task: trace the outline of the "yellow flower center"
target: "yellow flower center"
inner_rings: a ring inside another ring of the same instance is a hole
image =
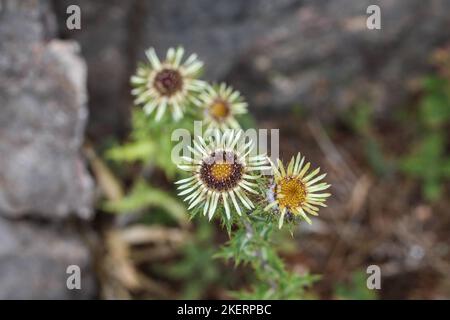
[[[214,163],[211,168],[211,174],[213,178],[219,181],[223,181],[229,178],[231,175],[233,171],[233,165],[228,163]]]
[[[242,179],[242,176],[244,172],[244,167],[237,159],[237,155],[232,152],[226,151],[214,151],[208,158],[204,159],[200,169],[200,178],[206,187],[211,190],[219,191],[219,192],[231,190],[237,186]]]
[[[219,121],[223,120],[229,115],[230,111],[230,110],[229,106],[227,102],[220,99],[218,99],[212,103],[209,109],[209,112],[212,117]]]
[[[300,207],[301,205],[306,199],[307,192],[306,191],[306,187],[302,181],[298,178],[292,177],[284,177],[277,185],[277,192],[276,196],[279,203],[281,207],[285,207],[289,209]]]

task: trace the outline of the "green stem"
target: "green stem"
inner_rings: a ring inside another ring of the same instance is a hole
[[[256,233],[255,230],[250,222],[247,218],[243,218],[242,221],[244,225],[246,232],[246,236],[249,243],[257,237],[264,240],[261,242],[267,245],[265,246],[261,246],[253,252],[253,256],[260,260],[253,264],[255,269],[260,268],[264,272],[261,274],[266,274],[268,275],[276,271],[271,265],[264,251],[270,245],[269,241],[259,234]],[[278,286],[277,281],[276,283],[272,277],[267,277],[269,278],[261,280],[267,280],[272,290],[277,290]],[[265,228],[262,233],[265,233],[269,230]]]

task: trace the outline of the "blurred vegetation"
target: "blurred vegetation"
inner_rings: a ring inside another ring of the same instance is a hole
[[[180,225],[186,227],[189,222],[189,215],[184,204],[174,193],[172,183],[179,175],[177,168],[171,158],[172,149],[178,141],[171,141],[173,130],[181,127],[193,132],[193,121],[192,117],[186,117],[175,125],[173,121],[166,117],[160,122],[156,122],[145,114],[141,108],[132,108],[132,128],[128,141],[122,144],[115,144],[105,151],[105,157],[114,169],[122,175],[120,181],[127,181],[127,194],[118,200],[114,199],[106,200],[102,205],[102,209],[115,214],[138,213],[145,213],[137,223],[148,225],[156,224],[170,227],[174,222]],[[178,298],[192,299],[205,298],[205,290],[210,286],[224,281],[223,273],[221,273],[219,264],[212,257],[215,244],[212,240],[214,236],[214,226],[204,221],[200,221],[195,228],[191,228],[192,238],[180,248],[178,253],[180,257],[168,267],[163,262],[152,266],[153,272],[160,277],[179,282]]]
[[[409,154],[405,155],[400,162],[400,167],[403,172],[411,176],[420,180],[422,184],[422,191],[426,199],[430,201],[436,201],[441,197],[443,188],[446,182],[450,181],[450,156],[446,151],[449,144],[448,125],[450,121],[450,80],[437,76],[429,76],[424,79],[422,86],[424,93],[418,104],[418,109],[414,119],[416,124],[419,138],[414,142]]]
[[[185,206],[176,198],[170,193],[161,189],[156,188],[147,183],[143,180],[137,179],[129,193],[126,197],[124,197],[119,201],[106,201],[102,208],[106,211],[115,213],[138,212],[145,208],[153,208],[155,207],[161,209],[168,214],[175,220],[184,224],[187,219],[187,212]]]
[[[181,293],[179,298],[184,299],[199,299],[205,296],[205,294],[212,285],[219,285],[224,286],[232,280],[229,275],[221,271],[221,267],[218,261],[212,258],[215,251],[215,246],[213,240],[215,231],[208,221],[203,219],[199,219],[193,239],[182,248],[182,258],[164,270],[164,275],[179,281],[182,285]]]
[[[169,121],[158,123],[152,122],[141,109],[135,108],[132,113],[132,130],[128,141],[121,145],[114,145],[106,151],[105,157],[108,161],[113,162],[113,166],[123,173],[126,167],[132,168],[130,177],[122,177],[121,181],[131,180],[127,195],[118,200],[114,199],[105,202],[101,208],[108,212],[117,213],[138,212],[150,208],[158,208],[180,223],[184,224],[188,218],[186,208],[167,186],[169,179],[175,178],[177,174],[176,167],[171,158],[171,152],[174,142],[171,141],[171,134],[174,129]],[[159,171],[163,173],[167,181],[163,182],[167,185],[153,186],[147,178],[155,171]],[[190,125],[189,121],[185,125]]]
[[[393,172],[394,164],[387,159],[380,140],[378,138],[375,131],[374,116],[374,110],[367,102],[362,102],[349,109],[349,111],[344,114],[344,119],[354,131],[363,141],[364,152],[366,156],[366,160],[375,174],[383,176]]]
[[[240,221],[222,221],[222,225],[228,233],[229,239],[217,253],[218,248],[223,241],[218,233],[217,225],[202,218],[193,220],[199,211],[187,212],[185,204],[175,195],[172,183],[181,176],[171,158],[172,148],[176,142],[171,141],[172,131],[178,128],[185,128],[192,133],[195,115],[188,115],[175,125],[169,118],[156,123],[139,108],[134,108],[132,112],[132,129],[128,141],[122,144],[116,143],[106,151],[104,157],[119,176],[127,193],[120,199],[109,199],[102,204],[101,209],[116,214],[145,213],[138,223],[151,225],[156,224],[167,226],[175,224],[186,227],[190,223],[189,231],[192,236],[180,249],[177,259],[167,264],[162,263],[153,267],[159,276],[176,282],[177,297],[189,299],[226,297],[230,296],[242,299],[306,299],[312,296],[306,291],[321,277],[307,273],[302,275],[290,271],[278,254],[283,244],[274,242],[272,236],[272,225],[266,221],[256,212]],[[365,162],[376,176],[391,176],[401,173],[403,177],[420,185],[421,194],[426,201],[434,202],[440,199],[450,180],[449,130],[450,116],[450,75],[437,72],[423,78],[420,84],[420,93],[416,103],[393,110],[389,123],[400,131],[380,132],[377,116],[369,102],[363,101],[349,109],[343,116],[343,121],[360,140]],[[360,272],[353,272],[349,281],[335,284],[333,296],[342,299],[378,299],[375,291],[366,289],[367,274]],[[400,134],[402,148],[392,151],[383,136]],[[255,127],[255,120],[249,114],[239,120],[244,128]],[[304,109],[294,105],[293,114],[303,115]],[[253,273],[247,272],[249,266],[253,269]],[[224,291],[217,293],[217,287]]]
[[[367,278],[367,274],[363,272],[358,271],[353,273],[349,282],[345,283],[338,283],[335,287],[334,295],[339,299],[358,300],[373,300],[377,298],[376,290],[372,290],[368,289],[366,284]]]
[[[106,153],[106,158],[113,161],[126,164],[134,163],[138,163],[145,166],[156,167],[163,171],[169,179],[174,179],[176,175],[177,169],[171,158],[172,149],[174,145],[172,138],[172,132],[176,129],[181,128],[185,128],[191,132],[193,131],[193,119],[189,117],[185,117],[174,126],[174,122],[166,117],[160,122],[155,122],[152,118],[145,115],[144,111],[140,108],[133,108],[132,115],[132,128],[129,139],[125,144],[112,146]]]
[[[238,299],[305,299],[307,296],[305,290],[321,278],[317,275],[301,274],[289,271],[277,252],[277,247],[272,239],[272,233],[277,224],[256,215],[259,213],[255,212],[250,216],[242,219],[243,226],[235,231],[226,245],[221,248],[220,252],[216,254],[216,257],[221,257],[227,260],[233,260],[236,266],[242,264],[247,265],[251,265],[255,272],[253,281],[250,289],[245,289],[231,294]]]
[[[376,118],[373,107],[364,102],[356,105],[344,114],[344,120],[362,140],[367,162],[376,175],[388,175],[394,172],[399,171],[421,183],[421,189],[424,199],[433,202],[440,199],[444,187],[450,180],[450,156],[448,152],[449,145],[450,101],[450,78],[437,74],[433,74],[423,78],[421,85],[421,96],[416,104],[407,108],[399,108],[393,112],[391,121],[399,128],[407,128],[413,140],[403,142],[409,148],[406,153],[389,157],[382,140],[376,130]],[[399,134],[393,130],[392,135]]]

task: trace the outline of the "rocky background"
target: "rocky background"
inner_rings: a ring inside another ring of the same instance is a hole
[[[218,0],[162,1],[0,0],[0,298],[34,298],[83,299],[99,297],[94,255],[99,241],[93,224],[95,184],[80,150],[85,140],[101,145],[111,136],[122,138],[128,133],[130,108],[129,79],[146,48],[153,46],[162,54],[169,46],[184,45],[188,52],[196,51],[207,66],[205,78],[215,80],[227,80],[247,97],[253,111],[262,121],[300,104],[323,121],[331,121],[344,109],[359,101],[369,99],[380,117],[389,117],[391,108],[409,102],[416,87],[415,79],[427,70],[429,53],[450,41],[450,2],[445,0],[422,1],[368,0],[309,1],[301,0]],[[371,31],[366,28],[366,9],[369,4],[378,4],[382,11],[382,31]],[[82,290],[66,290],[66,267],[73,264],[82,268]],[[67,30],[66,25],[66,8],[72,4],[80,5],[82,14],[80,30]]]
[[[87,298],[95,296],[95,279],[92,273],[92,261],[89,247],[86,241],[89,221],[92,217],[93,181],[80,154],[80,148],[84,140],[85,127],[88,117],[86,83],[86,63],[79,53],[79,46],[75,41],[58,41],[55,17],[50,3],[43,1],[3,1],[0,16],[0,230],[0,298]],[[68,291],[66,285],[66,268],[73,264],[79,266],[86,277],[83,276],[82,291]]]
[[[340,110],[361,99],[370,99],[380,113],[408,99],[408,88],[414,85],[414,78],[424,72],[431,49],[444,45],[449,38],[450,19],[447,14],[450,4],[446,0],[423,1],[419,0],[401,1],[341,0],[335,1],[273,0],[227,1],[194,0],[190,1],[120,1],[54,1],[60,37],[75,40],[80,44],[88,66],[88,83],[91,117],[87,132],[95,136],[105,132],[124,132],[130,104],[129,77],[135,70],[137,62],[144,59],[144,50],[153,45],[161,55],[170,46],[183,45],[188,52],[197,52],[206,65],[205,78],[218,81],[225,79],[243,92],[255,112],[261,113],[285,110],[299,103],[324,117],[336,115]],[[79,4],[83,12],[82,30],[71,30],[65,27],[66,9],[69,4]],[[366,8],[371,4],[378,4],[382,11],[382,31],[369,31],[366,27]]]

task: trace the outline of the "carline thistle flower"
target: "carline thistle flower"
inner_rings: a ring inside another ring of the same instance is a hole
[[[204,91],[200,94],[195,102],[196,105],[204,110],[204,120],[206,125],[208,125],[207,129],[214,128],[224,129],[231,128],[237,129],[241,128],[237,120],[236,122],[235,116],[247,113],[247,103],[243,101],[239,91],[233,90],[232,86],[227,86],[224,82],[219,85],[208,85]]]
[[[167,108],[169,109],[175,122],[180,120],[183,116],[186,105],[193,101],[195,95],[206,87],[206,82],[197,79],[198,74],[203,65],[197,58],[197,54],[191,54],[184,63],[181,62],[185,51],[181,46],[176,49],[169,48],[164,61],[160,61],[153,47],[149,49],[145,52],[150,64],[145,64],[138,67],[136,75],[132,76],[131,81],[134,88],[131,93],[136,96],[134,103],[137,105],[143,105],[144,112],[149,115],[156,110],[156,121],[160,121]]]
[[[188,146],[189,151],[193,154],[193,157],[182,157],[185,163],[177,166],[181,169],[190,172],[193,176],[176,182],[179,186],[180,196],[187,196],[184,200],[189,202],[189,210],[197,206],[203,206],[203,213],[211,219],[219,205],[223,205],[227,218],[231,219],[231,203],[238,215],[242,215],[241,204],[248,210],[253,210],[254,206],[247,193],[258,194],[254,189],[258,185],[254,181],[259,177],[255,172],[270,169],[265,155],[250,156],[253,146],[253,141],[246,142],[241,138],[242,130],[227,130],[222,134],[220,130],[216,129],[208,144],[200,135],[193,141],[194,147]]]
[[[320,192],[327,189],[331,186],[324,182],[320,182],[327,174],[318,175],[320,171],[320,167],[309,173],[308,172],[311,165],[309,162],[304,165],[305,157],[298,153],[297,156],[292,158],[286,171],[282,163],[278,158],[276,165],[271,162],[274,178],[274,183],[269,191],[269,203],[264,210],[276,209],[280,215],[279,220],[279,228],[281,228],[286,214],[290,214],[294,216],[300,216],[310,224],[312,220],[308,217],[307,213],[317,217],[319,209],[317,206],[326,207],[325,201],[332,194],[328,193],[322,193]]]

